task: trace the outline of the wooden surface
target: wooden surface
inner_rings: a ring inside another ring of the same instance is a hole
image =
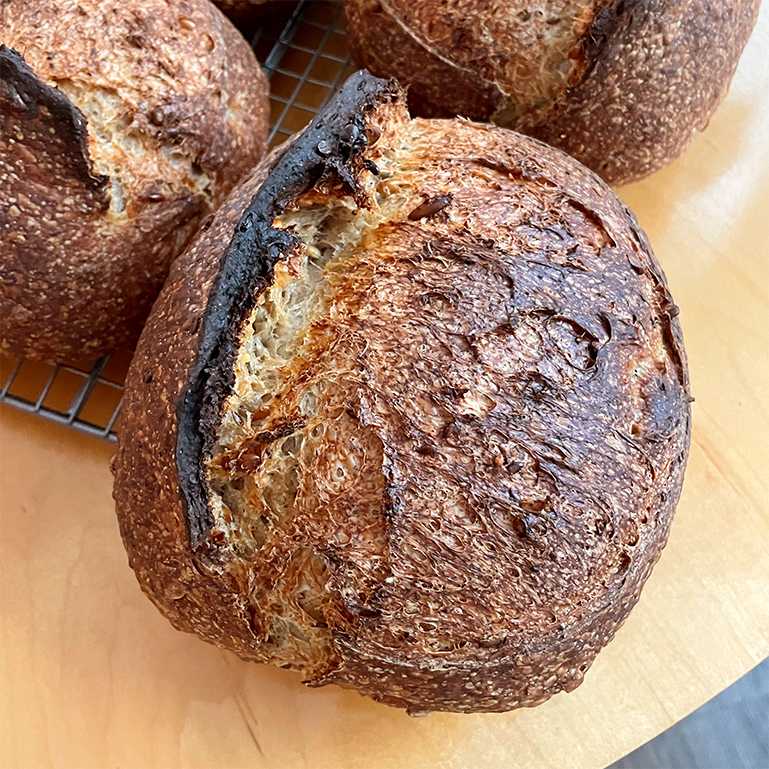
[[[662,731],[769,655],[769,236],[769,22],[765,8],[725,104],[682,159],[648,180],[620,191],[648,232],[681,307],[695,393],[693,446],[683,497],[668,546],[634,613],[588,674],[583,687],[533,710],[486,716],[434,715],[417,720],[334,687],[306,691],[295,675],[247,663],[172,630],[140,592],[127,565],[113,517],[108,445],[5,407],[0,410],[0,592],[0,766],[17,767],[309,767],[313,769],[457,767],[603,767]]]

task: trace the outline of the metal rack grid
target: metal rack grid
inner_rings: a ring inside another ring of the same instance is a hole
[[[353,69],[346,44],[342,7],[338,3],[301,0],[296,5],[285,3],[274,5],[260,27],[248,36],[268,75],[271,86],[271,127],[269,139],[271,145],[278,144],[306,125]],[[131,350],[123,350],[94,361],[69,361],[52,364],[0,355],[0,402],[38,415],[99,437],[114,441],[125,375],[131,358]]]

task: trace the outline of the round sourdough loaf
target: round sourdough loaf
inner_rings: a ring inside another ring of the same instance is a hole
[[[560,151],[505,129],[463,121],[410,120],[398,85],[358,72],[300,136],[266,160],[236,190],[173,268],[141,338],[127,381],[113,489],[122,535],[140,585],[174,625],[248,658],[298,670],[310,685],[338,683],[407,710],[497,711],[540,703],[559,690],[571,690],[628,614],[665,543],[682,482],[689,441],[688,377],[677,312],[661,271],[633,217],[600,179]]]
[[[186,0],[175,5],[161,0],[70,0],[54,4],[37,0],[5,0],[0,9],[0,226],[3,248],[0,270],[0,348],[41,359],[98,354],[136,337],[173,259],[181,252],[202,221],[263,154],[269,113],[267,82],[250,48],[227,19],[206,0]]]
[[[346,0],[350,41],[357,60],[377,75],[396,77],[409,88],[411,108],[428,117],[461,115],[493,122],[528,133],[568,152],[612,183],[620,184],[645,176],[678,156],[697,129],[702,130],[726,91],[740,55],[756,19],[759,0],[550,0],[531,3],[507,0]]]

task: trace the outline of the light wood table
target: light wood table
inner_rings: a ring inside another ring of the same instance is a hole
[[[335,687],[307,691],[296,675],[245,662],[173,630],[141,594],[126,561],[113,516],[108,444],[6,408],[0,409],[0,593],[0,767],[223,767],[413,769],[424,767],[602,767],[661,732],[769,655],[769,203],[769,20],[765,9],[725,104],[682,159],[645,182],[620,190],[650,235],[681,308],[693,379],[694,439],[684,493],[669,544],[634,613],[575,693],[557,696],[539,708],[500,715],[434,715],[417,720]]]

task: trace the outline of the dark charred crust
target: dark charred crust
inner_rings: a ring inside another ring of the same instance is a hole
[[[48,110],[61,141],[68,148],[70,156],[69,161],[79,180],[92,189],[98,191],[106,186],[109,177],[93,173],[87,144],[88,134],[86,118],[64,93],[41,80],[26,63],[22,55],[12,48],[0,44],[0,115],[16,115],[30,121],[38,119],[41,108]],[[105,196],[104,205],[108,204]]]
[[[228,471],[235,469],[239,472],[253,471],[257,469],[261,463],[266,451],[276,439],[285,437],[302,428],[305,424],[303,420],[293,420],[285,423],[274,429],[256,434],[241,445],[236,452],[222,456],[219,462],[223,470]]]
[[[253,23],[255,19],[261,18],[268,9],[268,0],[214,0],[214,4],[218,6],[219,8],[239,25]]]
[[[423,203],[411,212],[408,217],[411,221],[423,218],[430,218],[451,204],[452,198],[452,194],[445,194],[426,199]]]
[[[614,0],[600,9],[593,20],[581,43],[581,56],[585,64],[585,68],[580,77],[580,82],[588,77],[603,54],[609,42],[622,23],[627,7],[631,5],[638,0]]]
[[[611,3],[598,13],[580,51],[587,69],[551,107],[547,120],[530,129],[531,134],[568,152],[615,185],[641,178],[679,156],[696,130],[702,130],[728,89],[732,75],[755,22],[758,0],[732,0],[716,4],[662,0],[626,0]]]
[[[375,78],[364,70],[351,76],[338,94],[277,160],[265,182],[252,199],[236,227],[234,235],[222,258],[217,278],[205,312],[196,358],[177,409],[178,429],[176,459],[191,545],[196,549],[205,538],[213,523],[202,473],[203,461],[217,428],[221,406],[233,382],[233,362],[237,349],[239,326],[268,280],[276,263],[298,246],[298,240],[287,231],[273,228],[273,220],[301,194],[320,184],[341,182],[353,196],[359,197],[357,178],[359,156],[368,144],[365,128],[365,116],[376,106],[395,99],[399,92],[396,82]]]

